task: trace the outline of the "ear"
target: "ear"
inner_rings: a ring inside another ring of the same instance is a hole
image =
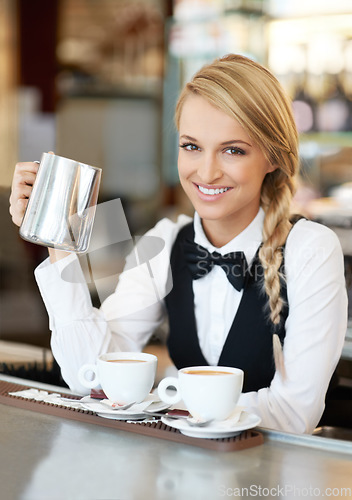
[[[278,168],[278,165],[268,162],[267,167],[267,169],[266,173],[270,173],[274,171]]]

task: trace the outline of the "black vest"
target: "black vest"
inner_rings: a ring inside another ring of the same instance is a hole
[[[270,321],[268,303],[268,299],[263,289],[263,270],[258,257],[259,248],[248,272],[245,286],[239,307],[227,337],[217,365],[241,368],[244,372],[244,383],[243,392],[257,391],[270,385],[275,372],[272,341],[273,334],[277,332],[282,344],[285,336],[285,322],[288,316],[287,293],[285,282],[281,282],[281,296],[284,301],[285,305],[282,311],[280,324],[276,326]],[[183,241],[188,240],[194,241],[194,232],[193,223],[189,223],[181,229],[174,243],[170,261],[173,280],[173,288],[165,299],[166,306],[169,318],[169,333],[167,344],[170,356],[178,369],[188,366],[197,366],[208,365],[199,346],[194,309],[194,300],[192,280],[183,251]],[[284,260],[280,271],[284,272]]]

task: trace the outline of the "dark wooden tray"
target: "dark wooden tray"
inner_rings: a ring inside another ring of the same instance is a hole
[[[105,419],[88,410],[72,408],[54,405],[46,402],[9,395],[9,392],[15,392],[27,389],[31,387],[14,383],[0,381],[0,403],[2,404],[46,414],[110,428],[168,440],[176,442],[213,450],[222,451],[237,451],[263,444],[264,440],[262,433],[254,429],[244,431],[240,434],[231,438],[212,439],[194,438],[183,435],[179,430],[169,427],[160,421],[154,422],[136,422],[132,423],[124,421]]]

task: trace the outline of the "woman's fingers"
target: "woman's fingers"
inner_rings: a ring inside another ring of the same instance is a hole
[[[20,227],[23,217],[33,185],[35,180],[39,165],[33,162],[21,162],[16,165],[12,184],[12,188],[10,198],[10,207],[9,209],[13,222]]]
[[[28,198],[21,198],[11,203],[9,211],[11,215],[13,223],[18,226],[20,226],[28,203]]]
[[[17,163],[15,168],[13,181],[14,180],[15,182],[17,179],[22,177],[22,176],[30,174],[35,176],[37,173],[39,166],[39,164],[35,162],[19,162],[21,163]]]
[[[20,185],[17,185],[13,187],[10,197],[10,204],[15,203],[19,199],[25,198],[29,198],[30,195],[32,191],[32,185],[24,184]]]

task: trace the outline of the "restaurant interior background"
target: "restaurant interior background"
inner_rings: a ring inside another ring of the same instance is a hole
[[[332,227],[340,238],[345,255],[347,285],[351,290],[352,260],[352,5],[350,0],[190,0],[0,0],[0,344],[0,365],[7,370],[22,366],[27,356],[44,370],[50,357],[50,335],[47,316],[33,277],[33,269],[46,255],[45,249],[22,241],[8,213],[8,201],[15,162],[40,159],[42,152],[52,150],[58,154],[101,167],[103,171],[100,202],[121,198],[132,234],[141,234],[163,216],[176,217],[178,213],[190,213],[190,207],[177,183],[177,137],[173,123],[173,111],[178,92],[183,84],[203,63],[230,52],[245,54],[268,66],[282,82],[291,97],[301,138],[300,150],[302,170],[299,190],[295,202],[301,212]],[[114,246],[109,244],[100,257],[102,266],[115,259]],[[340,363],[341,376],[352,381],[351,363]],[[14,354],[17,346],[25,346],[18,360]],[[153,343],[162,342],[164,330],[153,339]],[[111,281],[102,295],[114,287]],[[352,319],[352,298],[349,312]],[[116,264],[113,275],[116,282]]]

